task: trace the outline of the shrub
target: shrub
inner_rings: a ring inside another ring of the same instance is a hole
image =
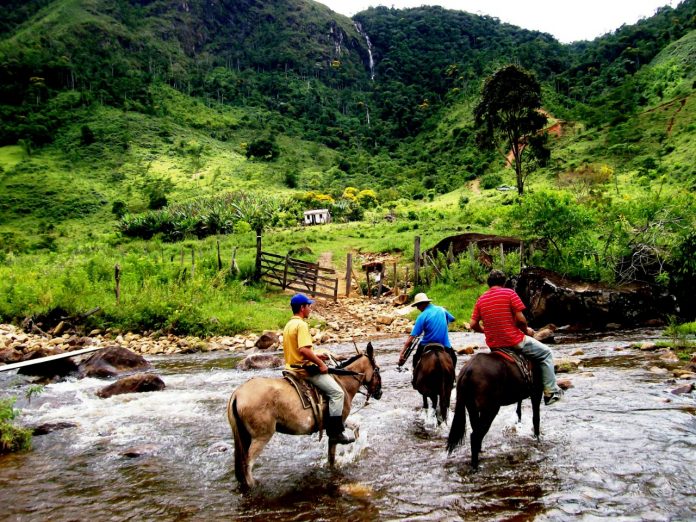
[[[481,177],[480,186],[484,189],[492,189],[497,187],[502,184],[502,178],[500,174],[495,173],[491,173],[485,175]]]
[[[27,429],[16,426],[13,421],[19,414],[19,410],[14,409],[15,398],[0,399],[0,454],[28,450],[31,446],[31,431]]]
[[[260,159],[269,161],[278,157],[280,153],[279,149],[273,138],[259,138],[249,143],[246,149],[246,157]]]

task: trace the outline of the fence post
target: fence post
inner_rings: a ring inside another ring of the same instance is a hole
[[[233,250],[230,267],[230,274],[239,273],[239,268],[236,259],[237,246],[235,246]]]
[[[397,296],[399,295],[398,283],[397,276],[397,264],[395,261],[393,264],[393,281],[394,295]]]
[[[524,241],[521,240],[520,243],[520,270],[523,268],[524,264]]]
[[[195,273],[195,248],[193,245],[191,248],[191,280],[193,281]]]
[[[114,268],[115,286],[115,292],[116,302],[118,306],[120,303],[120,287],[121,269],[120,265],[117,263]]]
[[[220,242],[221,241],[217,240],[217,256],[218,270],[221,271],[222,269],[222,262],[220,250]]]
[[[500,243],[500,249],[501,263],[501,267],[504,268],[505,262],[505,258],[504,247],[503,243]]]
[[[286,288],[287,284],[288,267],[289,263],[289,254],[286,254],[283,274],[282,287],[283,291]]]
[[[384,273],[384,263],[382,263],[380,271],[380,278],[377,291],[377,297],[378,303],[381,303],[381,297],[383,285]]]
[[[335,279],[334,288],[334,302],[338,301],[337,300],[338,290],[338,278]]]
[[[420,281],[420,236],[415,236],[414,243],[414,284],[418,285]]]
[[[408,294],[408,289],[409,273],[409,269],[408,265],[405,269],[404,288],[404,293]]]
[[[256,235],[257,248],[256,259],[254,279],[257,281],[261,278],[261,265],[262,245],[262,241],[261,230],[256,230],[257,236]]]
[[[366,278],[368,294],[368,298],[371,299],[372,299],[371,287],[370,278],[370,269],[366,270]]]
[[[349,297],[350,295],[352,284],[352,254],[348,252],[347,256],[346,267],[346,297]]]

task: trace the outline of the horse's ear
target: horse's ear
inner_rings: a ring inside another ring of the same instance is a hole
[[[368,342],[366,356],[367,354],[368,358],[372,359],[374,354],[374,350],[371,342]]]

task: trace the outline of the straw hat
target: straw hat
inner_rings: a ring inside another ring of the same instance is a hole
[[[411,306],[417,306],[418,304],[431,302],[431,301],[427,296],[425,293],[418,293],[414,298],[414,300]]]

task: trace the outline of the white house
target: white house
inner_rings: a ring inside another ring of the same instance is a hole
[[[318,209],[314,210],[304,211],[304,225],[314,225],[330,223],[332,218],[328,209]]]

